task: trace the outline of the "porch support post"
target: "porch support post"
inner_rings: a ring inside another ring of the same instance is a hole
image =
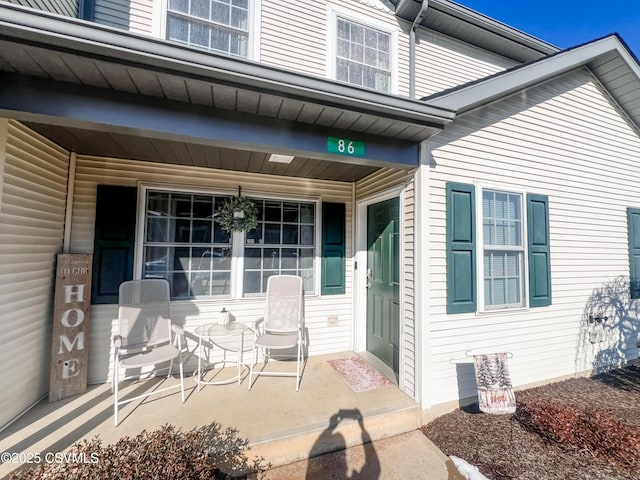
[[[416,172],[415,183],[416,208],[415,215],[416,228],[415,251],[415,283],[416,293],[415,297],[416,333],[416,391],[417,399],[423,410],[431,407],[430,382],[430,369],[431,365],[430,356],[430,296],[429,289],[430,265],[429,236],[430,232],[429,211],[429,180],[430,158],[429,144],[423,141],[420,145],[420,166]]]

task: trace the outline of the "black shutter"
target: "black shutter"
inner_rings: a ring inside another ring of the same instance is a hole
[[[346,220],[346,204],[322,202],[322,248],[321,281],[321,295],[345,294],[346,246],[346,234],[345,230]]]
[[[94,242],[92,292],[92,304],[109,304],[118,302],[118,289],[121,282],[133,279],[133,267],[137,195],[137,187],[98,185],[97,192]]]
[[[475,312],[477,303],[476,282],[475,214],[475,189],[473,185],[448,182],[446,196],[446,235],[447,255],[446,259],[447,289],[447,313],[454,313]]]
[[[527,194],[528,233],[529,289],[529,307],[538,307],[551,305],[552,298],[551,291],[550,248],[548,212],[548,197],[543,195]]]
[[[640,209],[632,208],[627,208],[628,226],[628,233],[630,277],[630,298],[635,299],[640,298]]]

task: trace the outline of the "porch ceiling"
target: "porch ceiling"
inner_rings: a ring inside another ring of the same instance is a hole
[[[269,162],[267,153],[152,138],[101,131],[88,130],[29,122],[23,122],[28,126],[66,149],[87,155],[103,156],[210,168],[214,168],[246,172],[350,182],[354,182],[376,171],[378,167],[296,157],[288,164]]]
[[[170,105],[185,105],[198,115],[219,118],[230,114],[261,119],[263,124],[273,120],[276,124],[342,137],[367,139],[368,143],[386,145],[395,142],[415,145],[435,134],[454,118],[454,112],[445,108],[434,108],[423,102],[372,91],[323,78],[306,75],[240,59],[208,53],[169,42],[68,18],[59,17],[10,4],[0,4],[0,73],[13,76],[14,86],[20,83],[19,78],[39,80],[37,84],[47,89],[47,81],[54,87],[64,85],[78,86],[76,98],[80,99],[97,89],[120,98],[124,95],[166,103],[163,108],[176,108]],[[106,124],[89,117],[65,117],[66,112],[40,110],[33,99],[29,110],[11,101],[0,106],[0,113],[23,122],[60,145],[77,153],[182,164],[228,168],[238,170],[351,181],[362,178],[383,165],[392,166],[401,161],[387,154],[387,158],[370,156],[360,161],[316,150],[313,154],[305,145],[297,149],[285,144],[266,149],[264,143],[243,148],[241,142],[229,143],[200,140],[189,134],[162,136],[135,126],[123,128],[121,123]],[[284,153],[298,156],[290,166],[272,165],[265,163],[266,153]],[[401,169],[413,166],[405,162]],[[6,86],[5,98],[11,95]],[[74,114],[81,110],[76,103]]]

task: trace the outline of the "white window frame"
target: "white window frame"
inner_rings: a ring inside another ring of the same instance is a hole
[[[386,33],[390,35],[390,88],[389,92],[381,92],[397,95],[398,91],[397,59],[398,55],[398,29],[387,23],[368,17],[364,16],[346,8],[332,4],[327,5],[327,43],[326,74],[328,78],[336,80],[337,38],[337,23],[339,18],[377,30]],[[357,87],[366,88],[355,84],[349,84]]]
[[[478,313],[497,313],[501,312],[528,309],[529,305],[528,291],[528,235],[527,206],[526,202],[527,192],[523,189],[507,187],[500,185],[481,183],[475,183],[476,195],[476,264]],[[483,195],[485,191],[497,192],[521,196],[522,248],[508,247],[496,247],[496,250],[514,251],[522,252],[522,278],[520,284],[522,301],[519,305],[489,306],[485,305],[485,288],[484,257],[485,251],[484,238]]]
[[[146,224],[146,198],[148,190],[190,194],[198,194],[228,196],[237,195],[237,191],[221,188],[209,188],[197,186],[150,183],[140,182],[138,186],[138,204],[134,261],[134,278],[141,279],[143,271],[142,265],[144,256],[143,252]],[[315,204],[314,229],[313,286],[312,291],[305,291],[305,296],[319,296],[321,279],[321,198],[316,196],[297,196],[283,195],[247,190],[243,190],[243,196],[267,200],[313,203]],[[226,299],[235,300],[249,300],[264,297],[265,293],[244,296],[243,292],[245,232],[233,232],[231,242],[232,253],[231,264],[231,287],[229,296],[198,296],[187,299],[174,300],[178,302],[188,302],[201,300],[214,301]]]
[[[248,25],[248,36],[247,55],[246,59],[256,61],[260,61],[261,36],[260,37],[261,27],[261,22],[262,0],[249,0]],[[153,36],[173,44],[185,46],[184,44],[170,41],[166,38],[167,30],[167,13],[169,0],[153,0],[153,23],[152,32]],[[189,48],[213,54],[225,55],[222,52],[205,50],[194,46],[186,46]],[[245,57],[236,57],[240,59]]]

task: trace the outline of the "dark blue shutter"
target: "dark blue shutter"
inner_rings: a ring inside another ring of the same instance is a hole
[[[551,305],[552,296],[551,289],[550,252],[548,208],[548,197],[543,195],[528,194],[527,199],[528,233],[529,286],[529,307],[539,307]]]
[[[447,266],[447,313],[475,312],[477,302],[476,281],[475,212],[475,190],[474,185],[454,183],[447,183],[446,192],[446,222]]]
[[[121,282],[133,279],[133,267],[137,194],[137,187],[98,185],[96,201],[96,215],[94,235],[93,271],[92,286],[92,304],[109,304],[118,302],[118,289]]]
[[[322,252],[321,275],[321,295],[345,294],[346,247],[346,208],[345,204],[339,203],[322,202]]]
[[[635,299],[640,298],[640,209],[632,208],[627,208],[628,226],[629,261],[630,271],[630,298]]]

